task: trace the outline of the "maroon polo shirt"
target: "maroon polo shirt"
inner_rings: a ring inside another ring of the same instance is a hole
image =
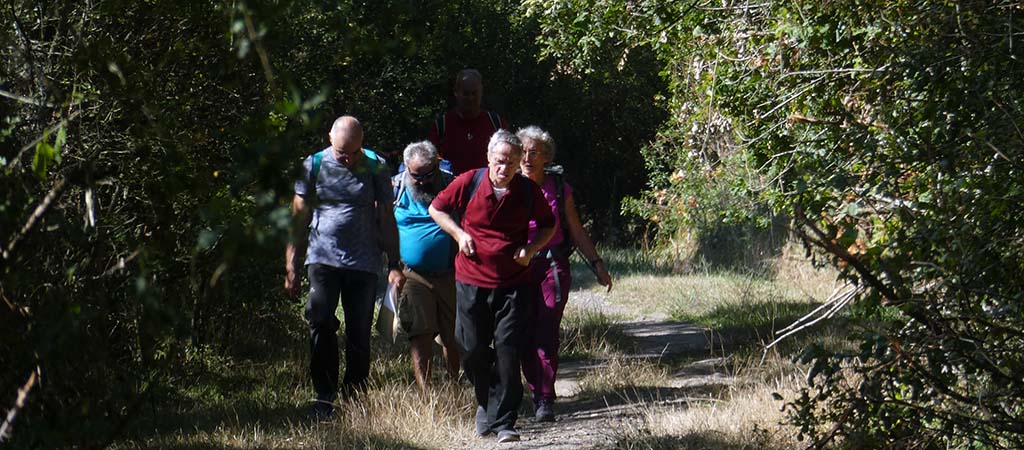
[[[487,166],[487,147],[490,137],[496,131],[485,109],[481,111],[475,119],[465,119],[453,110],[444,114],[445,130],[443,138],[439,136],[436,121],[431,127],[428,138],[438,149],[441,156],[451,162],[453,172],[457,175],[473,169]],[[500,118],[502,128],[508,129],[508,125],[504,118]]]
[[[455,262],[456,281],[484,288],[513,287],[528,281],[528,268],[517,264],[514,259],[516,249],[527,245],[530,220],[534,220],[539,228],[555,227],[556,220],[539,187],[526,177],[516,173],[509,185],[509,190],[499,201],[495,196],[489,176],[484,174],[472,198],[468,198],[474,170],[459,176],[433,200],[431,207],[449,214],[463,211],[460,225],[473,239],[476,253],[471,257],[461,252],[457,254]],[[527,211],[527,196],[533,196],[532,207]]]

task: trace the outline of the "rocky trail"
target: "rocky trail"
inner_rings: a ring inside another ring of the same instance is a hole
[[[723,358],[707,358],[712,343],[706,330],[690,324],[670,320],[664,317],[644,317],[637,320],[617,322],[616,326],[625,338],[631,350],[619,358],[652,360],[658,363],[681,358],[696,358],[671,373],[666,385],[627,389],[597,396],[580,392],[580,380],[611,361],[605,360],[570,360],[561,362],[556,387],[559,396],[556,403],[557,421],[553,423],[538,423],[533,421],[528,391],[525,396],[518,425],[522,440],[515,443],[498,443],[493,436],[454,443],[453,449],[538,449],[571,450],[602,448],[612,445],[623,430],[642,424],[644,411],[660,408],[680,408],[693,399],[707,400],[707,393],[734,381],[722,368]],[[604,297],[591,292],[577,291],[571,294],[570,301],[581,307],[596,309],[606,314],[619,315],[624,312],[620,307],[608,303]]]

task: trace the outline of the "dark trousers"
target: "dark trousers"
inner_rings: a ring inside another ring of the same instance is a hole
[[[337,331],[340,325],[335,313],[340,297],[344,314],[346,339],[345,352],[345,373],[341,393],[348,398],[355,390],[364,388],[369,375],[370,361],[370,339],[377,275],[369,272],[336,268],[319,264],[310,264],[307,269],[311,287],[308,301],[305,310],[305,318],[309,323],[311,335],[311,349],[310,372],[317,400],[333,401],[338,391],[339,363]]]
[[[478,421],[487,420],[477,425],[479,430],[485,428],[495,432],[514,428],[523,391],[520,375],[520,362],[523,333],[532,291],[529,284],[507,288],[484,288],[457,282],[457,302],[456,339],[460,346],[462,364],[474,386],[475,396],[478,404],[486,413],[486,418],[478,416]]]

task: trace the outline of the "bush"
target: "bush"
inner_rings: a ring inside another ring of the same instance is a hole
[[[674,118],[661,134],[672,138],[660,149],[668,162],[685,161],[679,180],[693,174],[689,168],[729,164],[718,147],[686,139],[724,116],[725,138],[708,142],[736,142],[734,173],[709,181],[719,187],[690,189],[709,193],[735,185],[734,199],[752,199],[746,210],[766,221],[759,205],[792,219],[792,229],[821,260],[838,268],[841,277],[860,287],[854,311],[862,327],[860,351],[853,355],[809,348],[804,358],[813,364],[812,385],[791,405],[794,423],[819,447],[841,440],[854,448],[1022,447],[1024,412],[1017,400],[1024,394],[1021,299],[1022,215],[1011,212],[1024,198],[1020,163],[1024,141],[1018,125],[1024,118],[1024,95],[1020,47],[1009,44],[1024,21],[1015,2],[845,2],[677,3],[595,0],[588,2],[527,2],[545,26],[549,52],[584,66],[595,48],[629,49],[649,45],[663,61]],[[680,211],[668,188],[678,165],[649,166],[653,185],[635,210],[651,218],[663,212],[672,215],[660,238],[667,240],[691,220],[691,210]],[[750,167],[754,176],[740,176],[737,167]]]

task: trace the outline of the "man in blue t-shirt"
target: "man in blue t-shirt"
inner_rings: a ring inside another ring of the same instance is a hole
[[[441,169],[437,150],[428,140],[407,145],[403,153],[406,170],[394,176],[392,182],[396,190],[394,212],[400,239],[400,254],[405,266],[406,284],[398,298],[398,316],[400,324],[410,337],[410,349],[413,368],[418,385],[425,393],[433,354],[433,339],[440,335],[447,371],[454,381],[458,375],[460,354],[454,337],[456,310],[454,267],[455,244],[451,237],[432,220],[428,209],[435,196],[451,182],[453,175]]]
[[[297,297],[300,286],[297,267],[298,257],[308,242],[305,261],[310,283],[310,292],[305,311],[311,334],[310,372],[316,395],[313,412],[322,417],[331,415],[338,387],[339,370],[337,333],[340,323],[335,312],[340,298],[344,312],[346,341],[345,354],[346,366],[341,388],[343,396],[350,397],[366,385],[370,367],[370,340],[377,276],[382,264],[380,251],[386,252],[389,271],[388,282],[402,288],[405,278],[400,268],[397,231],[392,211],[393,195],[386,166],[366,156],[362,148],[363,128],[353,116],[342,116],[335,121],[329,134],[331,146],[305,159],[302,178],[296,181],[291,213],[301,224],[308,226],[308,238],[294,235],[286,250],[285,292],[292,297]]]

